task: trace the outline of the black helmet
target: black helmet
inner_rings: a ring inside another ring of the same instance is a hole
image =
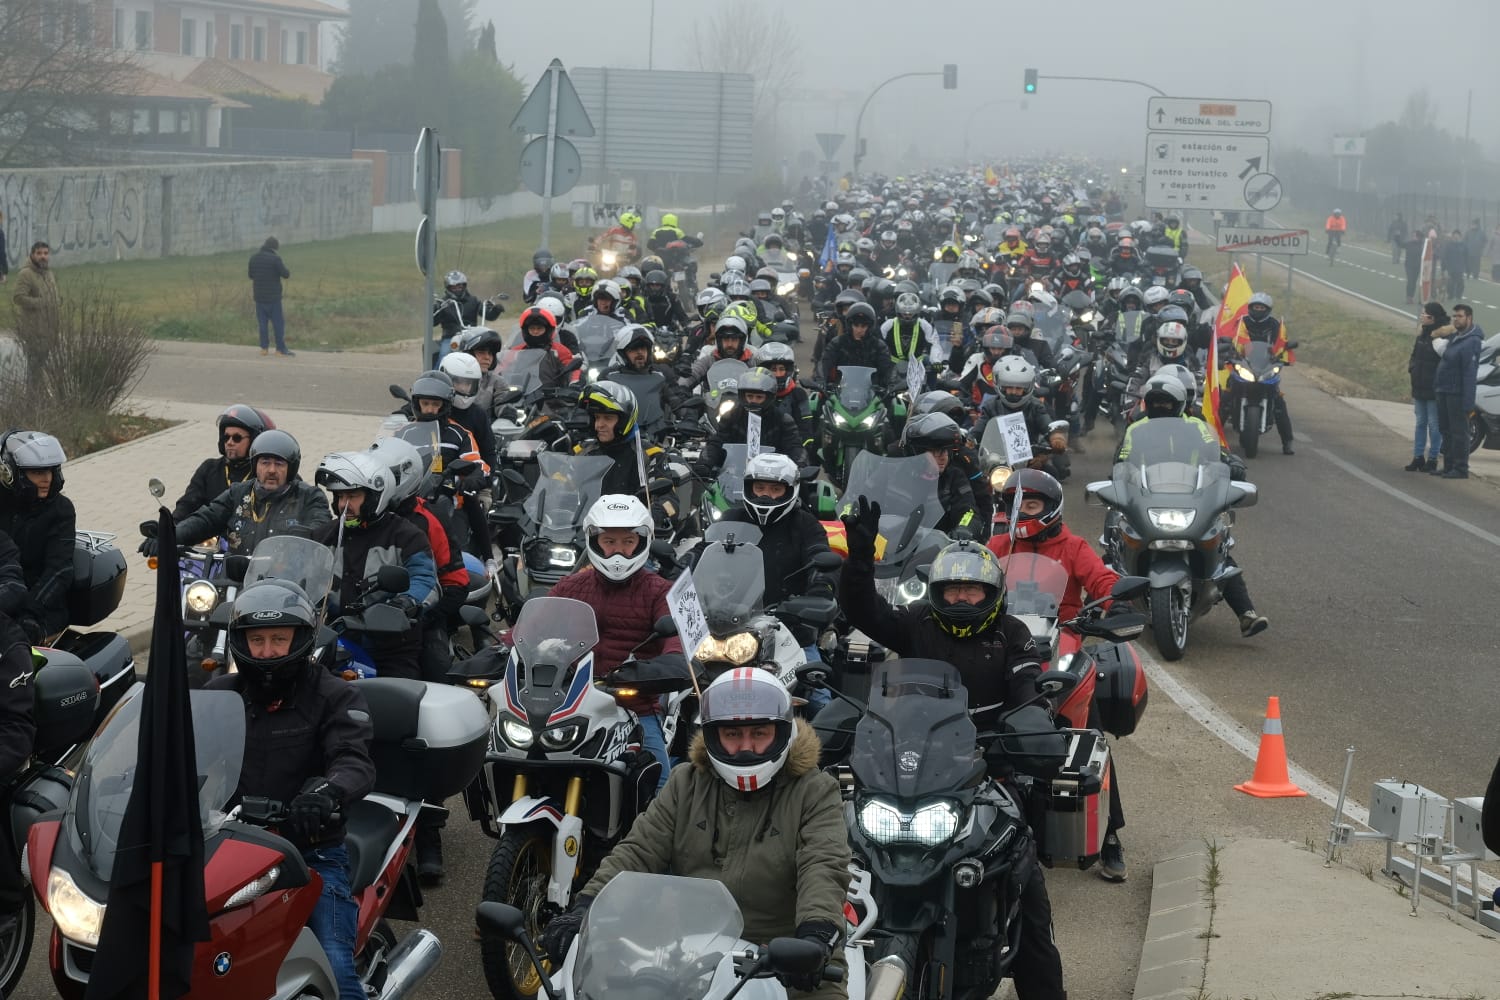
[[[277,429],[270,429],[258,435],[252,443],[250,454],[252,469],[262,455],[279,458],[288,464],[288,483],[297,479],[301,456],[300,447],[295,438],[287,432]]]
[[[464,331],[457,339],[457,350],[473,355],[475,351],[487,351],[491,353],[491,360],[488,370],[494,370],[504,346],[503,337],[496,331],[487,327],[476,327]]]
[[[533,254],[533,268],[538,275],[545,278],[549,273],[555,262],[552,252],[546,248],[540,248]]]
[[[997,283],[991,283],[984,286],[984,290],[989,294],[992,302],[997,307],[1004,307],[1008,300],[1008,294],[1004,286]]]
[[[451,412],[454,393],[453,383],[447,374],[438,370],[428,370],[415,379],[409,392],[414,420],[442,420],[447,418]],[[420,405],[420,399],[436,399],[442,404],[437,415],[423,415]]]
[[[912,418],[907,422],[902,438],[906,454],[915,455],[957,446],[963,434],[952,417],[943,412],[930,412]]]
[[[863,319],[873,330],[877,325],[877,320],[875,310],[869,303],[861,301],[850,306],[845,316],[846,327],[851,329],[857,320]]]
[[[237,670],[244,678],[248,691],[259,701],[267,703],[286,697],[306,670],[309,656],[315,643],[318,620],[312,602],[302,588],[291,581],[279,579],[262,579],[245,588],[234,601],[228,628],[228,641]],[[257,628],[293,628],[292,643],[286,654],[279,657],[257,658],[251,653],[247,633]]]
[[[758,367],[746,371],[738,376],[736,384],[738,398],[741,406],[749,412],[761,413],[775,401],[778,386],[776,378],[767,369]],[[765,393],[765,400],[759,404],[751,404],[746,401],[745,394],[747,392]]]
[[[647,296],[653,298],[660,298],[666,296],[668,285],[668,278],[665,272],[661,270],[651,270],[645,274],[644,283],[644,288]]]
[[[1005,592],[1004,574],[997,558],[988,548],[974,541],[964,540],[945,546],[935,557],[929,575],[930,613],[938,626],[956,638],[968,638],[989,628],[1003,611]],[[943,595],[946,584],[977,584],[984,589],[985,598],[977,604],[948,603]]]
[[[912,419],[930,413],[945,414],[957,424],[966,414],[963,402],[951,392],[943,390],[931,390],[920,395],[912,406],[911,415]]]
[[[218,434],[218,449],[220,456],[224,454],[224,433],[227,427],[236,427],[246,431],[253,442],[256,437],[264,431],[275,428],[274,422],[263,412],[245,404],[232,404],[220,413],[216,421]]]
[[[849,288],[839,293],[834,300],[835,310],[843,309],[842,315],[847,315],[847,310],[854,305],[865,301],[863,294],[856,289]]]

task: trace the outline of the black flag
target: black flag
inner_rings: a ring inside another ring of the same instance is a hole
[[[158,524],[159,542],[157,596],[148,670],[142,700],[135,779],[122,823],[98,949],[86,990],[86,1000],[112,1000],[116,998],[170,1000],[189,991],[195,942],[210,939],[205,899],[203,834],[198,805],[198,779],[180,602],[179,563],[172,516],[162,507]]]

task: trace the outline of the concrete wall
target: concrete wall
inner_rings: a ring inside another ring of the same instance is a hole
[[[369,162],[353,160],[302,160],[175,164],[146,167],[117,166],[0,171],[0,208],[5,214],[4,228],[12,268],[24,262],[29,246],[38,239],[50,243],[57,265],[182,255],[197,255],[258,247],[267,235],[275,235],[285,244],[337,238],[371,231],[371,171]]]
[[[487,199],[438,199],[438,225],[440,234],[444,229],[485,224],[506,219],[541,215],[542,198],[529,192]],[[398,204],[377,205],[373,209],[372,232],[415,231],[421,217],[416,201]],[[584,185],[577,187],[567,194],[553,197],[553,218],[568,219],[573,201],[594,201],[598,196],[597,187]]]

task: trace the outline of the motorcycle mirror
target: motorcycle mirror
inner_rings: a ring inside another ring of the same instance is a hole
[[[1245,482],[1232,482],[1230,488],[1229,496],[1231,506],[1238,507],[1247,507],[1256,505],[1258,498],[1258,487],[1251,483]]]
[[[528,484],[524,476],[516,470],[507,468],[502,471],[501,475],[505,482],[511,485],[524,489],[528,488]]]
[[[585,362],[585,358],[581,355],[574,358],[563,370],[562,375],[569,374],[582,368]]]
[[[242,583],[248,571],[250,559],[244,555],[231,555],[226,557],[224,567],[225,577],[237,583]]]
[[[778,974],[807,976],[817,972],[824,966],[826,959],[825,947],[817,942],[795,937],[778,937],[771,940],[767,948],[768,963],[771,969]]]
[[[930,576],[932,567],[930,563],[917,565],[914,570],[915,574],[923,583],[928,583]]]
[[[1071,691],[1078,683],[1080,679],[1078,675],[1059,670],[1047,670],[1038,675],[1035,684],[1037,693],[1048,696],[1053,696]]]
[[[502,301],[509,301],[511,297],[509,292],[503,292],[498,293],[494,298]]]
[[[462,477],[467,475],[478,468],[478,464],[475,460],[461,459],[456,459],[446,466],[447,471],[451,471],[456,476]]]
[[[361,624],[355,629],[375,635],[398,635],[408,631],[410,624],[405,612],[389,604],[376,604],[366,608],[360,616]]]
[[[163,482],[156,478],[151,478],[148,482],[148,488],[152,496],[160,500],[165,494],[166,488]]]
[[[378,568],[376,579],[377,585],[380,589],[393,594],[404,593],[410,585],[409,573],[404,566],[385,565]]]
[[[678,628],[674,619],[669,615],[665,615],[655,621],[653,625],[653,633],[658,636],[665,637],[674,636],[678,634]]]
[[[654,539],[650,546],[650,553],[660,561],[671,561],[675,562],[676,555],[675,550],[669,541],[662,539]]]
[[[1286,349],[1293,350],[1298,348],[1300,341],[1293,340],[1286,343]]]
[[[406,402],[410,402],[409,394],[405,388],[396,384],[389,384],[388,389],[391,396],[399,400]]]
[[[159,526],[157,520],[149,520],[140,522],[139,527],[139,531],[142,536],[148,538],[156,538],[158,535],[158,530]]]
[[[232,608],[232,604],[228,602],[220,602],[213,610],[210,614],[208,620],[210,624],[218,628],[227,628],[230,623]]]
[[[1150,582],[1149,578],[1137,576],[1123,576],[1118,579],[1111,590],[1111,598],[1117,600],[1132,600],[1146,595],[1150,589]]]
[[[814,555],[811,560],[812,567],[819,572],[830,573],[841,570],[844,560],[842,556],[831,551],[821,552]]]
[[[465,604],[459,608],[459,617],[463,624],[475,628],[488,626],[489,622],[488,616],[484,609],[473,605]]]
[[[793,669],[798,680],[809,687],[817,689],[827,688],[830,677],[827,665],[821,662],[806,662]]]
[[[492,901],[485,901],[478,904],[476,911],[476,921],[481,931],[488,931],[502,938],[514,941],[522,946],[536,969],[542,986],[550,1000],[557,1000],[558,995],[525,928],[525,916],[521,910],[510,905]]]
[[[1085,502],[1087,506],[1103,507],[1107,505],[1104,493],[1112,488],[1112,482],[1108,480],[1090,482],[1086,486]]]

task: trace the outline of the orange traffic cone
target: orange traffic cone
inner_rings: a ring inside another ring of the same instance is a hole
[[[1268,700],[1268,706],[1262,736],[1252,779],[1248,782],[1234,786],[1237,790],[1253,796],[1262,798],[1306,796],[1306,792],[1290,781],[1287,756],[1283,736],[1278,697],[1272,695]]]

